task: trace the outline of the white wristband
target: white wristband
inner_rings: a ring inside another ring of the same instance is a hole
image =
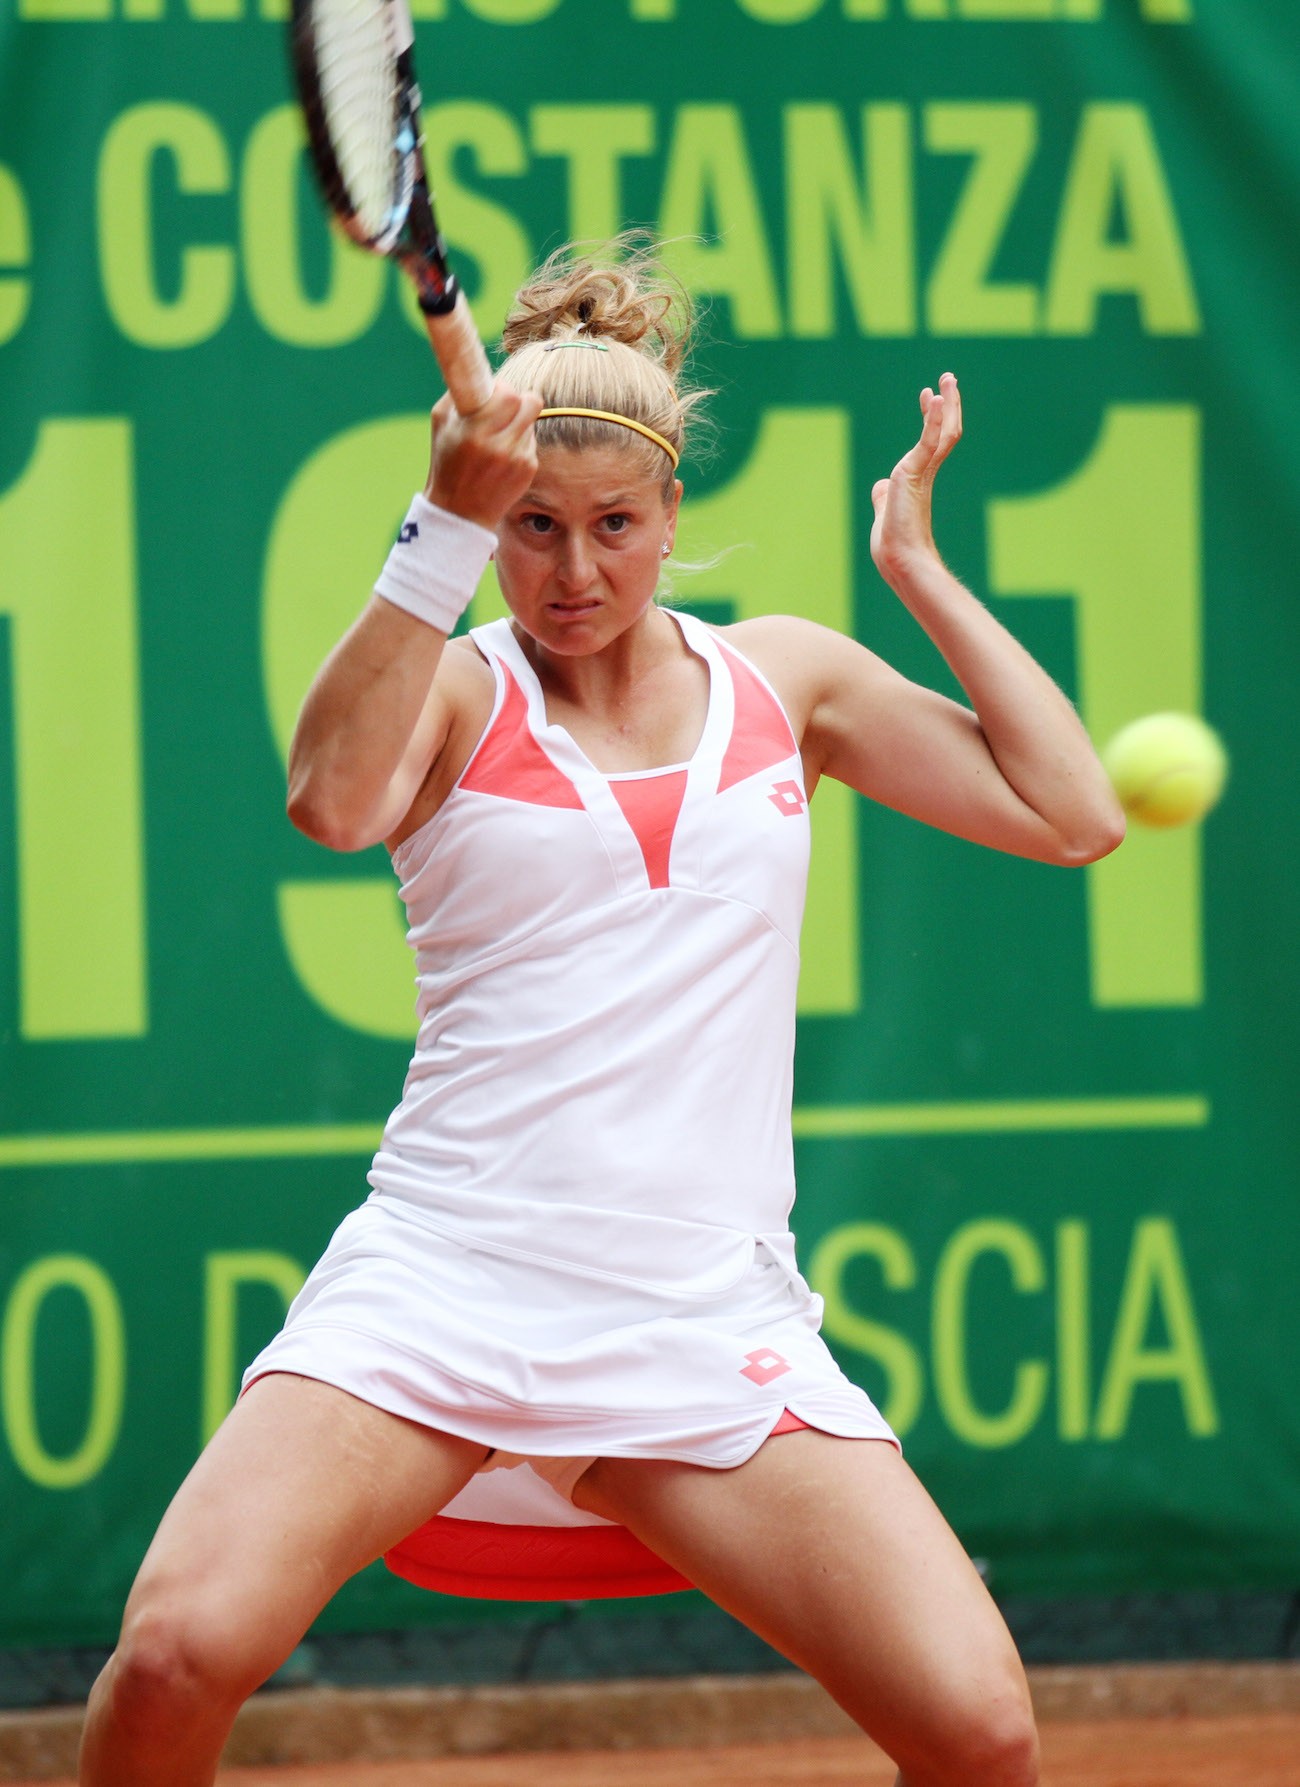
[[[496,536],[481,525],[431,504],[422,493],[417,493],[375,587],[376,594],[437,630],[449,635],[472,598],[496,543]]]

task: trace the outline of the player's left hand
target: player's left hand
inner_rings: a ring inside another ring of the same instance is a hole
[[[912,573],[922,560],[938,558],[932,530],[932,491],[936,472],[962,436],[961,399],[955,375],[943,373],[937,392],[928,387],[919,394],[924,427],[916,445],[898,462],[889,478],[879,480],[871,490],[875,516],[871,538],[871,553],[878,570],[892,586]]]

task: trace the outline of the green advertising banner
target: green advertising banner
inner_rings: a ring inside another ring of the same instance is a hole
[[[716,389],[717,441],[686,465],[685,555],[716,560],[679,591],[707,619],[788,609],[854,632],[910,676],[948,687],[944,667],[870,566],[870,489],[915,436],[917,391],[951,366],[963,380],[968,434],[939,484],[938,536],[950,562],[1070,691],[1097,740],[1152,710],[1204,711],[1233,753],[1227,798],[1202,829],[1134,833],[1113,858],[1076,873],[983,853],[827,787],[817,797],[796,1096],[801,1251],[843,1366],[876,1396],[996,1590],[1058,1594],[1169,1587],[1295,1586],[1300,1549],[1298,1061],[1294,692],[1300,681],[1300,456],[1291,404],[1300,262],[1300,15],[1265,0],[424,0],[415,7],[433,178],[450,243],[489,340],[527,266],[556,243],[647,225],[709,310],[697,375]],[[0,1643],[105,1641],[163,1506],[338,1219],[354,1205],[413,1042],[412,966],[384,853],[331,857],[284,819],[283,752],[311,672],[363,602],[423,466],[437,375],[400,276],[328,233],[307,177],[287,81],[282,0],[0,0]],[[484,1617],[368,1571],[326,1616],[340,1629]]]

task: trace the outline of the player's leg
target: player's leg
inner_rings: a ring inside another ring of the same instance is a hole
[[[182,1485],[159,1527],[128,1600],[118,1647],[92,1692],[80,1762],[83,1787],[204,1787],[215,1778],[216,1764],[238,1706],[290,1653],[317,1613],[347,1579],[429,1518],[463,1486],[486,1455],[485,1448],[387,1414],[329,1385],[276,1373],[259,1380],[239,1402]]]
[[[625,1525],[714,1599],[817,1679],[900,1766],[907,1787],[1032,1787],[1037,1781],[1037,1742],[1024,1673],[1005,1625],[958,1541],[910,1469],[885,1442],[841,1440],[811,1430],[770,1439],[748,1463],[728,1472],[660,1461],[600,1460],[578,1481],[576,1503]]]

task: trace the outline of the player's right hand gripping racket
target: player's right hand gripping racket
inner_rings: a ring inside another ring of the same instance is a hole
[[[492,372],[461,290],[448,266],[433,210],[423,159],[419,90],[413,66],[413,30],[406,0],[293,0],[290,30],[293,65],[316,173],[326,202],[352,239],[367,249],[397,259],[414,280],[433,348],[456,409],[468,415],[485,404],[493,388]]]

